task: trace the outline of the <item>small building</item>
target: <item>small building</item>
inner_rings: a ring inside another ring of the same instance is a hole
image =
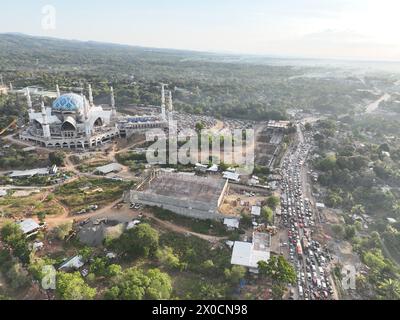
[[[256,216],[260,216],[261,214],[261,207],[259,206],[252,206],[251,213],[251,215]]]
[[[32,146],[30,147],[28,147],[21,149],[25,152],[31,152],[36,151],[36,147]]]
[[[13,171],[9,176],[10,178],[15,179],[31,178],[35,176],[48,176],[50,172],[51,171],[47,168],[37,168],[39,169],[25,170],[21,171],[17,170],[18,171]]]
[[[18,223],[19,226],[24,234],[25,235],[28,237],[30,237],[36,234],[40,228],[40,225],[32,219],[27,219]]]
[[[7,190],[1,189],[0,190],[0,197],[4,197],[7,196]]]
[[[325,208],[325,204],[321,203],[316,203],[316,208],[319,209],[324,209]]]
[[[127,225],[126,230],[130,230],[134,228],[142,222],[139,220],[132,220],[134,221],[130,221]]]
[[[230,218],[225,218],[224,221],[224,225],[227,226],[228,230],[232,230],[240,228],[239,227],[239,221],[238,219]]]
[[[76,256],[68,260],[59,267],[59,270],[66,271],[78,270],[82,267],[84,266],[83,258],[80,256]]]
[[[112,163],[107,165],[95,168],[97,169],[94,171],[103,175],[106,175],[110,173],[117,173],[123,170],[123,166],[117,163]]]
[[[202,173],[206,173],[208,168],[208,167],[209,166],[198,163],[196,163],[195,166],[195,170]]]
[[[387,218],[387,220],[390,224],[394,224],[397,223],[397,220],[393,218]]]
[[[270,257],[270,252],[271,236],[266,233],[253,232],[253,239],[251,243],[247,242],[241,242],[237,241],[234,243],[232,255],[231,260],[231,264],[243,266],[249,269],[250,272],[258,274],[258,264],[261,260],[267,262]]]
[[[240,176],[239,174],[227,171],[226,171],[224,172],[223,173],[223,178],[229,180],[237,182],[240,182]]]
[[[208,172],[213,173],[217,173],[219,170],[219,166],[215,164],[214,164],[209,168],[207,170]]]

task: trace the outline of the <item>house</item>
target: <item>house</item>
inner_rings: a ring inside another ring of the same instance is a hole
[[[36,147],[30,146],[32,147],[28,147],[21,149],[25,152],[31,152],[36,151]]]
[[[206,173],[208,168],[208,167],[209,166],[198,163],[196,163],[195,166],[195,170],[199,172]]]
[[[387,220],[390,224],[394,224],[397,223],[397,220],[393,218],[387,218]]]
[[[94,171],[103,175],[106,175],[110,173],[117,173],[123,170],[123,166],[117,163],[112,163],[107,165],[95,168],[97,169]]]
[[[18,171],[14,171],[8,176],[13,179],[31,178],[35,176],[48,176],[49,174],[49,169],[47,168],[37,168],[39,169],[25,170],[21,171],[17,170]]]
[[[40,228],[40,225],[32,219],[27,219],[17,223],[22,231],[26,237],[30,237],[36,234]]]
[[[84,265],[83,258],[80,256],[76,256],[68,260],[59,267],[59,270],[68,271],[74,270],[78,270]]]
[[[321,203],[316,203],[316,208],[319,209],[324,209],[325,208],[325,204]]]
[[[270,257],[270,253],[271,235],[266,233],[254,232],[252,242],[245,242],[235,241],[232,254],[231,260],[231,264],[243,266],[249,269],[250,272],[258,274],[258,264],[261,260],[267,262]]]
[[[223,173],[223,178],[226,179],[237,182],[240,182],[240,176],[239,174],[227,171],[226,171],[224,172]]]
[[[232,230],[240,228],[239,227],[239,221],[238,219],[230,218],[225,218],[224,221],[224,225],[227,226],[228,230]]]
[[[208,172],[213,173],[217,173],[219,169],[219,166],[215,164],[214,164],[209,168],[207,170]]]
[[[256,216],[260,216],[261,214],[261,207],[259,206],[252,206],[251,213],[251,215]]]
[[[134,228],[139,224],[142,222],[139,220],[134,220],[130,222],[127,225],[126,230],[129,230]]]
[[[4,197],[7,196],[7,190],[1,189],[0,190],[0,197]]]
[[[260,184],[259,179],[257,176],[252,176],[252,177],[248,182],[249,185],[252,186],[258,185]]]

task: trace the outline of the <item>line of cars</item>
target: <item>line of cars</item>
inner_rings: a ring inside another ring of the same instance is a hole
[[[312,239],[313,229],[316,224],[312,205],[310,200],[304,197],[303,192],[302,170],[309,151],[309,143],[300,143],[291,150],[282,162],[282,173],[283,179],[281,185],[281,203],[282,213],[280,226],[288,229],[289,246],[289,256],[296,269],[297,275],[297,288],[298,298],[307,300],[314,299],[330,299],[334,292],[329,279],[329,273],[328,268],[331,257],[321,245],[319,242]]]

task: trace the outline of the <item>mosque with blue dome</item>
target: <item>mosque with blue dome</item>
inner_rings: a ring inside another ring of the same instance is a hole
[[[117,114],[113,87],[110,88],[110,105],[106,107],[95,105],[93,99],[92,87],[89,83],[88,88],[88,98],[81,94],[71,93],[61,94],[57,84],[56,93],[57,97],[54,101],[51,106],[46,106],[42,101],[40,112],[34,110],[31,96],[30,89],[26,87],[26,93],[29,118],[29,126],[20,135],[20,139],[28,142],[32,142],[43,147],[50,148],[87,149],[99,146],[109,141],[119,137],[128,137],[135,134],[141,134],[145,133],[150,129],[158,128],[165,129],[168,125],[168,121],[172,121],[173,107],[171,90],[167,98],[164,85],[162,85],[160,113],[156,114],[131,116]]]
[[[57,85],[57,99],[53,102],[51,106],[45,106],[42,101],[40,112],[36,112],[33,107],[29,89],[27,91],[27,96],[29,119],[29,127],[19,136],[23,140],[34,142],[48,148],[91,148],[102,144],[119,136],[119,131],[117,123],[117,116],[113,89],[111,87],[110,98],[111,102],[110,107],[106,108],[94,104],[92,90],[89,84],[89,97],[87,98],[82,94],[71,93],[61,94]]]

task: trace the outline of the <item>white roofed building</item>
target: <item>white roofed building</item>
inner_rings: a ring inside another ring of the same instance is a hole
[[[224,221],[224,225],[228,227],[227,228],[231,230],[238,229],[239,227],[239,221],[238,219],[230,218],[225,218]]]
[[[254,232],[253,235],[253,240],[251,243],[247,242],[243,242],[237,241],[234,243],[232,255],[231,260],[231,264],[243,266],[248,268],[250,272],[254,273],[258,273],[258,262],[263,261],[267,262],[270,257],[270,252],[271,236],[266,233],[262,233]]]
[[[32,219],[27,219],[18,223],[19,226],[24,234],[29,237],[37,233],[37,232],[40,228],[40,225]]]
[[[117,163],[112,163],[107,165],[99,167],[96,168],[96,172],[97,172],[104,175],[111,173],[117,173],[123,170],[123,166]]]

